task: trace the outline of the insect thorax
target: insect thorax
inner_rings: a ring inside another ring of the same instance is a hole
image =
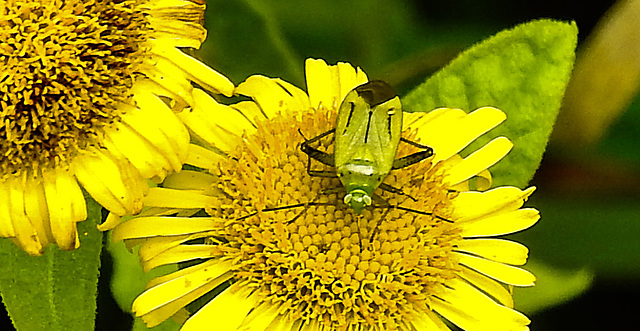
[[[337,173],[346,190],[345,203],[354,209],[358,214],[365,207],[371,205],[371,199],[373,192],[380,184],[388,171],[384,174],[380,172],[379,165],[367,160],[353,160],[353,161],[337,167]]]

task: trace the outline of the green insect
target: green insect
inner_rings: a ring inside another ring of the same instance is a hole
[[[310,157],[326,165],[334,167],[336,172],[311,170],[308,162],[308,171],[311,176],[332,177],[338,176],[347,191],[343,202],[357,213],[361,213],[365,207],[371,206],[374,199],[387,205],[385,200],[373,194],[377,187],[393,193],[405,194],[400,190],[387,184],[382,183],[391,170],[403,168],[421,161],[434,155],[432,148],[401,138],[403,112],[400,100],[391,87],[383,81],[374,80],[358,86],[348,93],[339,108],[336,127],[302,143],[300,149]],[[319,150],[309,145],[334,133],[334,153],[330,154]],[[400,141],[424,149],[418,152],[396,159],[396,155]]]

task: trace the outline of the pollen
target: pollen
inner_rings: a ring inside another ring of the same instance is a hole
[[[449,219],[451,192],[443,182],[443,170],[426,160],[405,169],[393,171],[384,182],[402,190],[405,194],[391,193],[378,189],[375,193],[388,203],[384,205],[375,202],[361,214],[354,213],[343,201],[346,191],[331,168],[313,160],[300,150],[300,143],[332,128],[335,111],[321,109],[312,113],[281,115],[259,124],[256,134],[245,136],[229,159],[219,164],[216,188],[224,194],[207,212],[219,220],[215,230],[223,256],[237,262],[235,268],[236,280],[259,292],[262,302],[278,305],[281,316],[290,320],[307,323],[319,320],[331,329],[346,330],[360,324],[384,330],[403,329],[402,319],[411,313],[427,311],[430,297],[440,292],[445,281],[454,278],[460,267],[452,252],[457,242],[462,240],[460,232]],[[332,154],[333,138],[329,136],[316,142],[315,148]],[[400,145],[399,156],[415,152],[415,147]],[[322,176],[310,176],[308,169],[322,172]],[[405,132],[407,139],[412,134]]]
[[[89,146],[99,146],[105,128],[119,119],[123,112],[122,104],[132,104],[130,89],[136,74],[147,58],[146,51],[138,46],[147,38],[148,25],[142,13],[135,9],[139,1],[78,0],[60,1],[47,1],[9,0],[0,2],[0,120],[0,163],[2,174],[22,174],[26,172],[36,176],[40,169],[68,165],[71,158]]]

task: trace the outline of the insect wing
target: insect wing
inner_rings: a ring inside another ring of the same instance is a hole
[[[336,126],[334,152],[335,164],[336,168],[340,168],[354,159],[365,157],[362,150],[365,139],[367,119],[370,107],[358,94],[355,90],[351,90],[346,96],[339,109]]]
[[[334,151],[335,165],[338,170],[347,163],[363,163],[371,164],[375,173],[385,176],[390,170],[397,151],[400,139],[402,123],[402,113],[400,101],[389,85],[380,81],[372,81],[357,87],[348,93],[340,107],[336,126]]]
[[[402,113],[400,101],[398,97],[394,98],[382,104],[378,105],[373,108],[373,113],[371,123],[371,127],[368,133],[368,140],[367,144],[377,162],[382,174],[388,174],[392,167],[400,141],[402,125]]]

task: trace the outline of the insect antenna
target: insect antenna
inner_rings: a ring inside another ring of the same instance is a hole
[[[396,206],[392,206],[389,208],[394,208],[405,211],[412,212],[423,215],[427,216],[431,216],[441,220],[449,223],[453,223],[453,221],[437,215],[431,212],[428,212],[415,209],[397,205]]]
[[[452,223],[454,222],[446,218],[440,216],[431,212],[424,211],[398,205],[392,205],[386,200],[378,195],[374,194],[373,198],[380,204],[372,207],[375,208],[382,208],[386,209],[382,215],[378,220],[376,225],[373,230],[369,239],[370,244],[375,238],[375,236],[379,231],[379,227],[382,222],[387,216],[391,209],[396,209],[404,211],[411,212],[418,214],[427,216],[431,216],[448,223]],[[413,199],[411,196],[404,194],[408,197]]]
[[[372,243],[375,236],[379,231],[379,226],[382,222],[382,220],[386,218],[391,209],[391,206],[389,206],[385,211],[378,221],[370,236],[369,241],[371,243]]]
[[[269,208],[265,208],[259,211],[256,211],[244,216],[237,218],[237,220],[243,220],[256,215],[260,212],[270,212],[289,209],[304,207],[304,209],[300,212],[293,218],[287,221],[287,224],[290,224],[294,222],[306,212],[310,206],[328,206],[334,204],[327,202],[319,202],[315,201],[319,198],[319,194],[311,201],[300,203]]]

